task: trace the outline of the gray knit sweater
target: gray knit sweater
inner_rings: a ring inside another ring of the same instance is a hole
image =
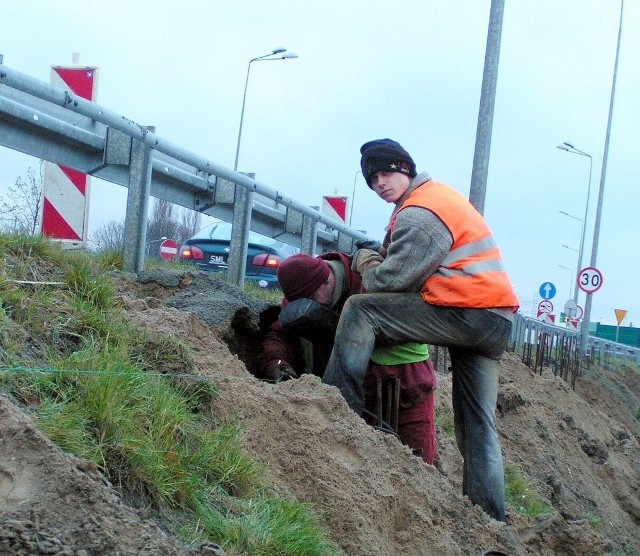
[[[430,176],[426,172],[418,175],[412,180],[406,192],[396,203],[392,216],[398,213],[392,239],[383,263],[363,274],[363,284],[367,292],[420,292],[425,280],[432,275],[448,254],[453,243],[453,237],[446,225],[432,212],[425,208],[410,206],[398,212],[403,203],[412,191],[429,180]]]
[[[417,175],[410,183],[409,188],[397,202],[391,218],[397,213],[392,239],[388,246],[386,257],[380,265],[364,272],[362,282],[368,293],[383,292],[419,292],[427,278],[433,274],[449,252],[453,244],[453,236],[442,220],[431,211],[422,207],[412,206],[399,210],[411,192],[429,181],[430,177],[426,172]],[[490,308],[489,310],[509,320],[513,319],[512,308]]]

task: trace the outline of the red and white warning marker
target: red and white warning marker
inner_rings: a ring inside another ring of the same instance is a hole
[[[333,219],[346,222],[347,196],[324,196],[323,199],[321,213],[326,216]]]
[[[48,162],[44,163],[43,187],[42,232],[43,236],[71,243],[84,243],[86,239],[86,228],[88,212],[89,180],[87,175],[71,168]],[[63,66],[52,66],[51,77],[50,81],[53,86],[69,90],[78,96],[90,100],[94,100],[97,78],[97,68],[93,67]]]

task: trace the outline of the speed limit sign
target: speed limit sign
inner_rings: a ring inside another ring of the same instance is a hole
[[[594,293],[602,286],[603,280],[602,273],[597,268],[589,266],[581,270],[578,277],[578,285],[581,290],[587,293]]]

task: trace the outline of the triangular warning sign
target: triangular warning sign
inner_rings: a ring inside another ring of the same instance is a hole
[[[621,325],[628,311],[624,310],[618,309],[614,309],[618,325]]]
[[[556,315],[541,311],[537,311],[537,319],[547,324],[554,324]]]
[[[43,202],[43,225],[42,232],[43,236],[54,239],[66,239],[74,241],[82,241],[82,238],[78,234],[67,222],[60,214],[49,200],[45,198]]]
[[[334,219],[339,220],[346,221],[346,217],[347,197],[343,196],[323,196],[323,203],[321,213]]]

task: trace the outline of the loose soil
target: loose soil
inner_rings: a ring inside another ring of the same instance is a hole
[[[439,426],[437,464],[429,467],[392,436],[376,431],[348,409],[338,390],[310,376],[274,385],[253,377],[259,338],[259,313],[268,306],[209,274],[171,270],[154,270],[135,275],[113,273],[126,317],[141,328],[184,339],[192,347],[184,369],[210,378],[220,391],[206,411],[212,420],[239,423],[244,431],[242,442],[247,452],[266,465],[276,491],[313,504],[333,541],[349,556],[480,555],[491,549],[510,555],[640,555],[640,423],[635,415],[640,405],[640,374],[630,367],[619,370],[591,369],[577,380],[575,391],[549,369],[534,375],[513,352],[502,357],[497,421],[505,463],[516,464],[527,474],[531,486],[553,509],[553,514],[536,519],[520,515],[516,506],[509,504],[506,524],[495,522],[461,495],[461,461],[453,437]],[[0,396],[0,554],[73,556],[159,554],[223,554],[215,545],[187,546],[164,527],[161,519],[122,499],[95,467],[59,450],[33,426],[28,409]],[[438,370],[437,414],[451,413],[451,376],[442,364]]]

